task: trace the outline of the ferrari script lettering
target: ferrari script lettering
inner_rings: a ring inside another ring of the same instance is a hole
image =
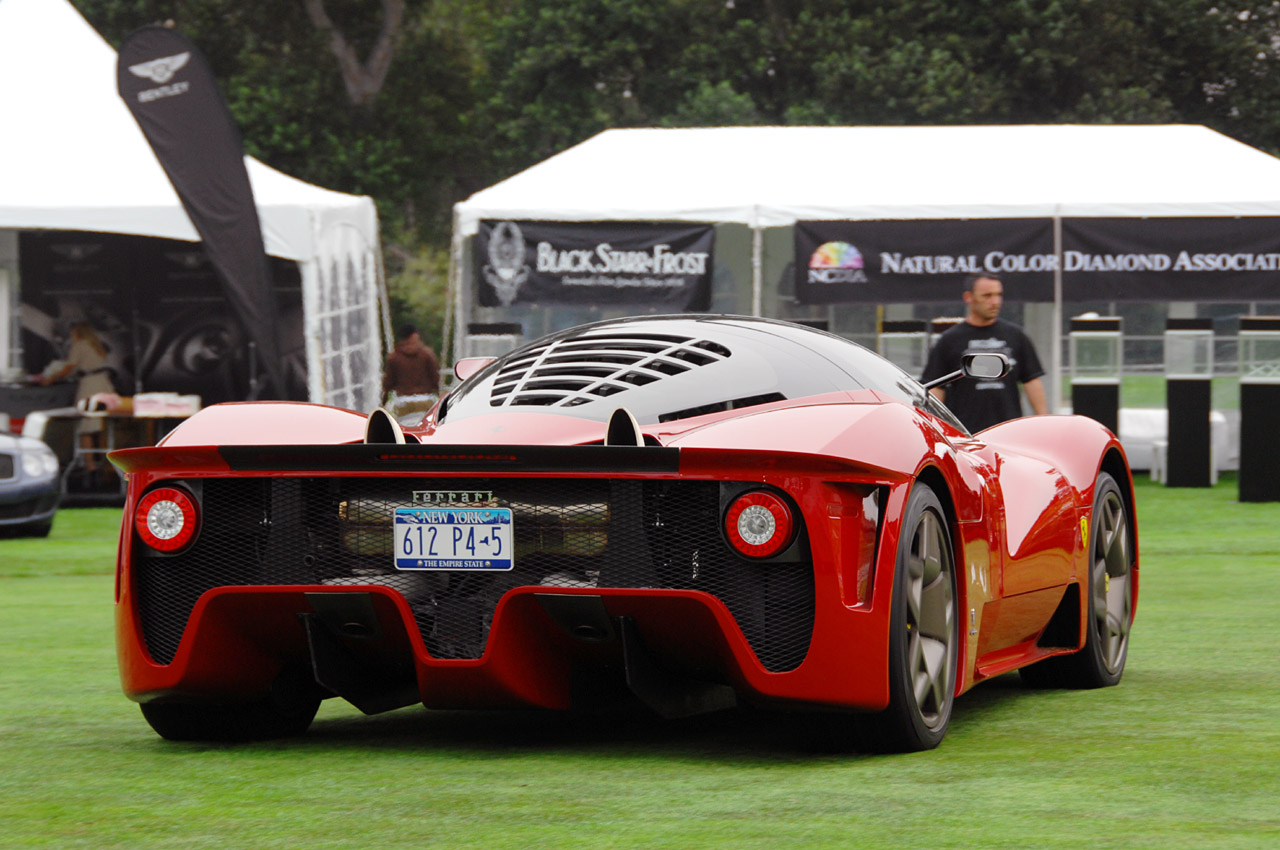
[[[414,491],[412,497],[413,503],[422,504],[490,505],[495,504],[492,491],[467,491]]]

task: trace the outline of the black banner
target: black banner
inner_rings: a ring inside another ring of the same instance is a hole
[[[258,215],[244,162],[240,135],[204,57],[188,40],[170,28],[149,25],[131,33],[120,47],[117,72],[118,91],[138,123],[175,189],[217,271],[228,298],[257,349],[257,364],[271,378],[271,393],[279,395],[286,391],[278,335],[278,322]],[[251,389],[251,398],[263,395]]]
[[[221,280],[200,243],[141,236],[57,231],[28,231],[19,235],[23,363],[27,373],[36,374],[67,352],[69,328],[77,321],[89,321],[105,345],[112,380],[118,392],[166,391],[201,395],[204,404],[242,400],[250,395],[247,332],[232,309]],[[279,346],[288,383],[283,398],[304,400],[307,392],[301,277],[296,262],[270,257],[273,298],[280,321]]]
[[[795,253],[795,298],[802,303],[874,302],[878,303],[953,302],[959,300],[964,276],[979,272],[997,273],[1005,284],[1005,299],[1019,301],[1053,301],[1054,252],[1051,221],[1047,219],[973,219],[969,220],[901,220],[798,222],[794,229]]]
[[[1069,301],[1136,301],[1201,300],[1268,301],[1280,300],[1280,226],[1275,218],[1262,217],[1224,218],[1104,218],[1063,220],[1064,298]]]
[[[522,302],[557,302],[659,305],[674,312],[709,310],[713,267],[714,229],[710,225],[636,224],[483,221],[475,240],[475,264],[479,305],[490,307]]]

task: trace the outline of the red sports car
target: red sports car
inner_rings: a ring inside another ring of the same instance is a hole
[[[881,750],[934,748],[946,732],[955,697],[985,679],[1017,669],[1033,683],[1094,688],[1121,678],[1137,596],[1138,566],[1132,478],[1120,442],[1097,422],[1078,416],[1024,417],[972,435],[912,377],[864,347],[821,331],[777,321],[726,316],[672,316],[602,322],[552,334],[491,362],[458,364],[461,383],[419,425],[402,427],[382,410],[370,415],[305,403],[231,403],[206,408],[153,447],[116,451],[110,458],[130,479],[117,576],[117,646],[124,688],[159,735],[173,739],[249,739],[302,733],[323,699],[338,695],[370,714],[420,702],[431,708],[571,708],[638,699],[668,717],[744,704],[805,711],[836,732],[859,723],[863,741]],[[980,355],[964,368],[975,375],[1008,367],[999,355]]]

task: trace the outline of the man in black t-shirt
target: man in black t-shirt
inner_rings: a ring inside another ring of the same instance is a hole
[[[972,352],[999,352],[1009,357],[1012,367],[1008,376],[995,380],[964,378],[929,391],[941,401],[974,433],[990,426],[1023,415],[1017,384],[1022,383],[1032,410],[1037,414],[1048,413],[1045,391],[1041,379],[1044,373],[1031,341],[1017,325],[999,318],[1003,297],[1003,286],[998,277],[978,273],[966,279],[963,297],[968,310],[965,321],[954,326],[942,334],[931,351],[922,378],[926,382],[960,369],[962,355]]]

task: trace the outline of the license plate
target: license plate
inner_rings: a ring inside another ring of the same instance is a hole
[[[442,508],[396,508],[394,518],[395,568],[402,570],[447,570],[505,571],[513,569],[512,512],[509,508]]]

